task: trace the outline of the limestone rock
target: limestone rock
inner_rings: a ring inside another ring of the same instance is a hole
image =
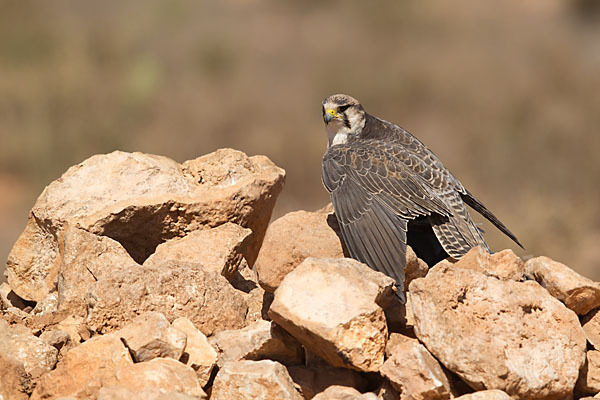
[[[527,271],[534,276],[537,281],[550,292],[550,294],[563,302],[566,306],[581,316],[596,308],[600,307],[600,284],[592,281],[580,275],[565,265],[558,262],[554,261],[547,257],[537,257],[529,260],[526,264]]]
[[[277,362],[268,360],[257,361],[241,360],[242,361],[226,362],[217,374],[212,389],[211,400],[238,400],[255,399],[302,400],[303,398],[295,389],[294,384],[284,366]]]
[[[586,361],[581,371],[576,387],[579,392],[592,395],[600,393],[600,351],[594,350],[589,350],[586,355]]]
[[[39,339],[43,341],[57,350],[64,355],[67,349],[74,347],[74,345],[68,333],[64,331],[60,330],[48,330],[41,333]]]
[[[464,256],[459,260],[455,262],[455,266],[481,272],[489,276],[495,277],[502,280],[508,280],[521,281],[525,279],[526,275],[526,270],[524,262],[510,249],[503,250],[497,253],[491,254],[480,246],[477,246],[473,248]]]
[[[241,360],[255,360],[270,359],[286,365],[302,364],[303,354],[303,349],[298,341],[280,327],[270,321],[259,320],[251,325],[239,330],[234,330],[222,331],[211,337],[209,341],[218,352],[218,366],[221,367],[225,362]]]
[[[585,338],[576,315],[536,283],[531,281],[521,282],[499,280],[478,272],[450,265],[440,264],[430,270],[426,278],[417,279],[410,284],[411,303],[415,321],[415,333],[436,358],[476,390],[491,389],[502,389],[515,398],[526,399],[550,399],[564,397],[572,392],[585,356]]]
[[[284,277],[298,266],[306,257],[325,258],[339,258],[344,257],[342,241],[336,232],[337,226],[337,221],[333,215],[319,212],[296,211],[287,214],[271,223],[267,230],[264,241],[256,262],[260,285],[267,291],[274,291],[280,284]]]
[[[400,393],[397,392],[393,387],[390,382],[386,380],[382,384],[379,388],[376,393],[378,397],[379,400],[399,400],[400,398]]]
[[[180,360],[195,371],[200,383],[203,387],[208,383],[211,373],[217,361],[217,353],[209,343],[205,335],[195,327],[191,321],[185,317],[180,317],[173,321],[172,326],[177,329],[183,332],[187,335],[187,344],[184,352]]]
[[[379,398],[373,393],[368,393],[362,394],[354,388],[343,386],[330,386],[324,391],[316,395],[313,399],[316,400],[376,400]]]
[[[121,269],[112,273],[109,277],[99,280],[92,285],[86,298],[88,311],[87,324],[92,331],[103,333],[112,331],[120,328],[144,311],[155,311],[163,313],[169,321],[182,316],[186,317],[207,336],[226,329],[239,329],[245,325],[245,316],[248,308],[243,293],[233,288],[223,276],[212,271],[206,271],[195,266],[181,262],[168,262],[160,265],[147,266]]]
[[[247,157],[244,153],[229,149],[225,149],[179,164],[165,157],[136,153],[115,152],[104,155],[96,155],[72,167],[43,191],[30,213],[28,224],[11,251],[7,264],[8,281],[14,291],[24,299],[38,301],[44,298],[55,285],[60,265],[58,239],[65,224],[80,227],[92,233],[110,237],[122,244],[135,261],[142,263],[160,243],[196,230],[217,226],[230,221],[252,230],[252,235],[248,243],[246,258],[249,263],[253,264],[264,235],[276,198],[283,186],[284,172],[264,156]]]
[[[137,389],[132,389],[119,385],[114,385],[116,386],[103,387],[99,390],[97,400],[195,400],[204,399],[204,397],[193,396],[178,392],[165,392],[152,387],[147,387],[141,390]]]
[[[199,382],[193,369],[179,362],[169,358],[155,358],[149,361],[124,366],[118,369],[116,373],[118,384],[129,389],[138,390],[142,390],[150,388],[156,388],[163,392],[178,392],[203,399],[206,398],[206,394],[203,390]]]
[[[28,329],[21,325],[10,326],[6,321],[0,319],[0,355],[6,356],[15,360],[23,366],[25,373],[29,374],[34,380],[52,369],[56,363],[58,351],[53,347],[31,333]]]
[[[411,247],[407,245],[406,248],[406,254],[405,277],[404,288],[405,292],[408,291],[409,285],[412,280],[426,276],[429,270],[429,266],[423,260],[419,259],[414,251]]]
[[[484,390],[482,391],[476,392],[468,394],[455,398],[455,400],[510,400],[512,399],[507,393],[500,390]]]
[[[596,350],[600,350],[600,310],[597,309],[592,311],[586,315],[582,319],[582,327],[584,331],[587,340]]]
[[[331,386],[341,386],[352,387],[363,391],[367,386],[367,381],[360,373],[346,368],[337,368],[326,365],[315,365],[313,366],[291,366],[287,368],[290,375],[295,383],[300,386],[301,392],[305,399],[311,399],[317,394],[322,392]]]
[[[334,366],[347,367],[362,371],[378,371],[383,363],[387,333],[387,328],[384,313],[380,305],[385,306],[391,301],[393,294],[393,279],[371,269],[366,265],[351,259],[320,259],[308,258],[293,271],[287,275],[275,293],[275,297],[268,314],[272,319],[295,337],[308,349],[314,352]]]
[[[116,373],[117,369],[134,364],[128,350],[116,335],[111,334],[93,338],[67,352],[61,361],[57,364],[56,368],[41,377],[31,397],[32,400],[39,400],[64,396],[71,396],[79,398],[94,398],[101,386],[109,386],[117,382]]]
[[[396,390],[401,393],[400,400],[422,400],[451,399],[451,393],[450,384],[439,363],[418,340],[392,333],[386,351],[390,355],[380,370],[381,374],[388,379]]]
[[[33,389],[33,383],[30,374],[27,373],[22,362],[15,359],[0,352],[0,399],[13,400],[25,400],[29,399],[29,395]]]
[[[171,326],[169,322],[164,315],[158,312],[146,312],[135,319],[130,323],[116,333],[120,337],[131,352],[133,357],[136,362],[141,362],[150,360],[159,357],[168,357],[177,360],[181,357],[186,346],[187,340],[187,335],[182,331]]]
[[[252,231],[232,223],[226,223],[215,228],[192,232],[182,238],[175,238],[158,245],[155,252],[145,261],[144,265],[160,264],[166,261],[173,261],[199,264],[199,266],[213,270],[228,278],[236,272],[242,263]]]

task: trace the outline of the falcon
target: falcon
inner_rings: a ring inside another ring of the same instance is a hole
[[[395,279],[398,297],[404,302],[404,275],[406,244],[411,245],[419,257],[425,260],[430,266],[448,256],[458,260],[473,247],[479,245],[490,251],[479,229],[472,220],[466,205],[478,212],[521,247],[517,238],[443,166],[441,162],[420,140],[399,126],[368,114],[357,100],[348,95],[336,94],[325,99],[322,104],[322,111],[328,137],[328,148],[323,158],[322,177],[324,185],[329,192],[345,245],[351,257],[365,263],[373,269],[382,272]]]

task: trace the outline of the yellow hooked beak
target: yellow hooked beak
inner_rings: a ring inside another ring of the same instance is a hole
[[[335,110],[331,109],[327,109],[325,110],[324,119],[325,123],[329,123],[331,120],[336,119],[340,119],[342,118]]]

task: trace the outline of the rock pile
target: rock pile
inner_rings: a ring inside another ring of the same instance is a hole
[[[459,261],[445,260],[430,269],[410,249],[407,253],[407,305],[398,303],[392,279],[346,257],[332,209],[292,212],[267,226],[276,199],[283,186],[285,172],[263,157],[249,157],[238,151],[226,149],[180,164],[163,157],[119,152],[93,157],[72,168],[45,189],[32,209],[25,229],[12,250],[7,265],[8,282],[0,286],[0,399],[99,399],[103,400],[206,399],[433,400],[438,399],[571,399],[600,394],[600,286],[561,264],[542,256],[524,262],[509,249],[492,255],[477,247]]]

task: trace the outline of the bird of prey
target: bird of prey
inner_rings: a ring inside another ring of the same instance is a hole
[[[480,245],[489,250],[481,232],[470,217],[466,204],[478,212],[521,247],[516,237],[444,167],[440,160],[417,138],[399,126],[368,114],[357,100],[348,95],[336,94],[325,99],[321,105],[328,138],[328,148],[323,158],[322,177],[324,185],[331,195],[332,204],[341,229],[342,236],[350,256],[395,279],[400,299],[405,300],[403,291],[406,243],[410,244],[417,254],[431,265],[448,256],[459,259],[475,246]]]

